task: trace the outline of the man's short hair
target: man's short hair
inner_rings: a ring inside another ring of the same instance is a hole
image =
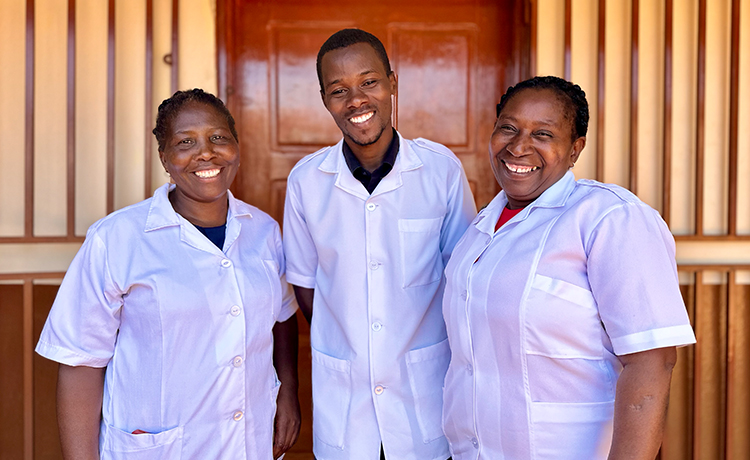
[[[322,78],[322,59],[324,55],[331,51],[360,43],[367,43],[373,48],[378,56],[381,60],[386,71],[386,75],[390,76],[392,72],[386,51],[381,41],[375,36],[367,32],[360,29],[342,29],[329,37],[319,50],[316,63],[318,80],[323,93],[324,89]]]

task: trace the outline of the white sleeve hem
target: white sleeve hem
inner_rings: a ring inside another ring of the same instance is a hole
[[[288,283],[299,287],[311,289],[315,287],[315,276],[306,276],[289,271],[287,266],[286,279]]]
[[[694,333],[690,325],[679,325],[640,332],[616,338],[611,338],[613,349],[616,355],[624,355],[658,348],[689,345],[696,342]]]
[[[40,340],[37,345],[35,351],[40,355],[48,359],[70,366],[84,366],[98,368],[102,368],[108,365],[110,358],[98,358],[83,354],[58,346]]]

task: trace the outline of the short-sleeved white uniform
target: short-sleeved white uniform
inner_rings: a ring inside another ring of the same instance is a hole
[[[292,292],[285,280],[285,266],[278,224],[265,213],[230,196],[223,252],[173,209],[168,198],[169,184],[163,185],[152,198],[110,214],[90,227],[84,243],[67,271],[36,349],[40,355],[70,366],[106,367],[99,449],[103,459],[272,459],[273,422],[279,385],[272,363],[273,325],[291,317],[297,309]],[[130,434],[137,429],[150,434]]]
[[[508,200],[503,191],[478,215],[456,247],[446,270],[447,284],[444,301],[444,314],[453,355],[445,383],[444,426],[454,460],[476,459],[549,460],[606,459],[611,442],[616,383],[622,367],[616,355],[694,343],[695,339],[679,290],[672,235],[658,213],[622,187],[585,180],[576,181],[570,171],[495,233],[495,225]]]
[[[393,168],[370,195],[348,169],[342,151],[342,142],[302,158],[289,175],[284,222],[284,247],[287,260],[287,276],[290,283],[315,290],[311,336],[312,359],[314,452],[318,460],[378,460],[381,442],[388,460],[446,460],[449,449],[441,428],[442,386],[450,355],[441,309],[444,264],[475,213],[473,198],[459,160],[444,146],[421,139],[411,141],[399,137],[399,150]]]

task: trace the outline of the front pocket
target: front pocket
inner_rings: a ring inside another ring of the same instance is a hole
[[[114,427],[107,426],[100,458],[108,460],[144,460],[159,459],[176,460],[181,459],[183,431],[183,427],[177,427],[157,433],[132,434]]]
[[[443,436],[442,423],[443,389],[446,374],[450,361],[450,349],[447,337],[446,339],[434,345],[410,351],[406,355],[407,370],[414,399],[417,419],[424,443],[428,443]]]
[[[526,331],[526,349],[528,353],[557,358],[602,359],[603,353],[602,335],[604,332],[598,312],[598,307],[592,293],[588,290],[565,281],[537,274],[534,278],[527,298],[524,303]]]
[[[541,460],[577,460],[581,459],[606,460],[611,445],[614,410],[614,401],[595,403],[531,403],[532,442],[534,458]]]
[[[403,276],[403,287],[406,288],[431,284],[440,280],[443,268],[440,247],[440,232],[442,227],[443,217],[424,219],[398,219],[401,253],[401,261]]]
[[[322,442],[338,449],[343,449],[351,399],[351,362],[326,355],[311,347],[312,359],[313,418],[313,435]]]

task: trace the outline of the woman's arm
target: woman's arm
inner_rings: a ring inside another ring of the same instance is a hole
[[[613,441],[608,460],[631,459],[653,460],[658,453],[662,440],[667,411],[672,370],[677,358],[675,347],[666,347],[625,355],[618,357],[624,367],[617,384],[615,406]]]
[[[298,396],[298,373],[297,369],[298,345],[298,335],[297,316],[293,315],[287,321],[276,323],[273,329],[274,344],[273,357],[274,366],[281,384],[277,400],[277,408],[274,426],[273,456],[277,458],[291,448],[298,438],[301,423],[300,406]]]
[[[309,325],[311,322],[313,311],[313,307],[314,289],[300,287],[295,285],[293,287],[296,299],[300,308]]]
[[[99,459],[99,437],[103,392],[105,368],[95,368],[83,366],[74,367],[60,364],[58,372],[57,395],[57,412],[63,458],[67,459],[86,460]]]

